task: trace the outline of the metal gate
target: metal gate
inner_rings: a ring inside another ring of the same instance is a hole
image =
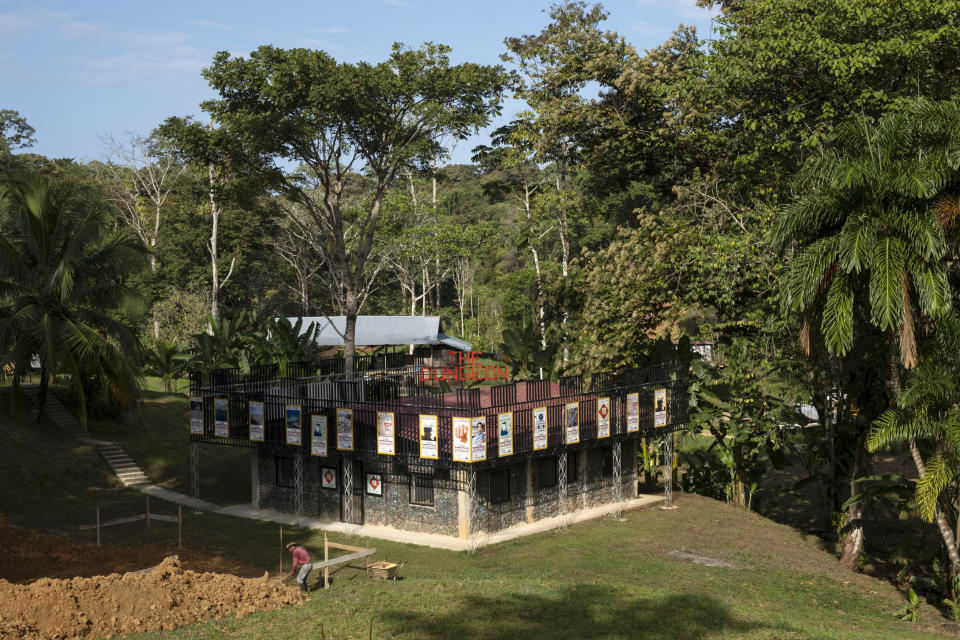
[[[364,499],[365,477],[363,471],[363,465],[361,460],[354,460],[343,458],[341,464],[341,521],[347,523],[360,525],[364,523]]]

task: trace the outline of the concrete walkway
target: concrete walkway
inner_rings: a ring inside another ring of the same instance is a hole
[[[378,525],[355,525],[332,520],[308,517],[298,518],[293,514],[265,509],[255,509],[249,504],[222,506],[167,489],[137,478],[137,482],[118,476],[124,466],[116,467],[105,457],[124,485],[146,495],[188,507],[194,510],[276,523],[288,526],[309,528],[411,544],[456,551],[469,551],[506,541],[547,531],[603,516],[656,504],[664,500],[663,495],[642,495],[617,504],[607,504],[529,523],[521,523],[491,534],[479,533],[466,539],[450,536],[412,532]],[[90,437],[77,429],[78,424],[73,416],[64,409],[46,416],[56,425],[82,442],[96,448],[100,453],[117,451],[120,447],[115,443]]]
[[[479,533],[467,539],[450,536],[412,532],[379,525],[356,525],[325,519],[305,517],[298,520],[295,515],[272,510],[256,509],[248,504],[217,508],[214,513],[274,522],[280,524],[342,533],[346,535],[353,535],[457,551],[468,551],[514,539],[535,534],[616,513],[619,507],[615,504],[607,504],[529,523],[521,523],[491,534]],[[664,500],[663,495],[643,495],[622,502],[619,506],[623,511],[654,505]]]

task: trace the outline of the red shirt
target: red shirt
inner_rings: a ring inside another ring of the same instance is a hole
[[[310,556],[306,549],[302,546],[297,545],[291,550],[293,562],[293,566],[291,570],[291,575],[300,566],[311,562]]]

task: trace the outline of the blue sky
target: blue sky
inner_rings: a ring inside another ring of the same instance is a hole
[[[451,45],[453,61],[498,64],[504,37],[535,33],[548,23],[549,1],[507,0],[468,2],[429,0],[354,0],[350,2],[318,0],[311,2],[180,1],[148,2],[137,0],[106,2],[85,0],[20,2],[0,0],[0,109],[18,110],[36,130],[37,144],[30,150],[51,157],[72,157],[82,161],[103,158],[103,135],[145,134],[170,115],[200,115],[199,102],[213,94],[199,73],[219,49],[241,56],[263,44],[323,49],[339,60],[377,62],[387,57],[394,40],[415,46],[428,40]],[[711,12],[696,7],[694,0],[613,0],[603,4],[610,14],[606,27],[620,32],[640,51],[660,44],[680,23],[696,25],[701,37],[709,33]],[[471,147],[487,141],[484,134],[458,144],[452,160],[468,162]],[[505,122],[521,105],[509,102],[500,121]]]

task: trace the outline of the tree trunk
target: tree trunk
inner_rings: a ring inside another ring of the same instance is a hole
[[[842,555],[840,561],[841,565],[852,571],[859,571],[860,561],[864,546],[864,530],[863,526],[864,506],[863,501],[856,501],[848,507],[844,529],[845,533],[842,543]],[[862,493],[863,485],[856,479],[869,475],[872,466],[869,452],[865,449],[865,437],[862,433],[857,438],[854,455],[854,462],[850,485],[851,496]]]
[[[934,521],[941,535],[949,557],[951,562],[951,573],[954,578],[960,578],[960,550],[958,550],[957,537],[947,522],[943,512],[938,506],[935,511]],[[919,477],[922,479],[926,474],[925,464],[914,439],[909,440],[909,449],[913,460],[918,471]],[[955,598],[957,594],[953,594]]]
[[[211,206],[212,228],[210,239],[209,251],[211,256],[212,278],[211,316],[216,321],[219,319],[218,308],[219,276],[218,271],[218,251],[217,242],[219,213],[214,191],[214,166],[211,162],[208,167],[209,171],[209,197]]]
[[[358,308],[356,294],[352,286],[348,285],[345,298],[345,313],[346,319],[344,335],[344,345],[345,373],[350,374],[354,373],[354,363],[356,348],[356,327]]]
[[[38,398],[36,410],[37,411],[36,420],[39,423],[44,412],[49,383],[46,363],[43,363],[41,367],[39,388],[38,391]]]

